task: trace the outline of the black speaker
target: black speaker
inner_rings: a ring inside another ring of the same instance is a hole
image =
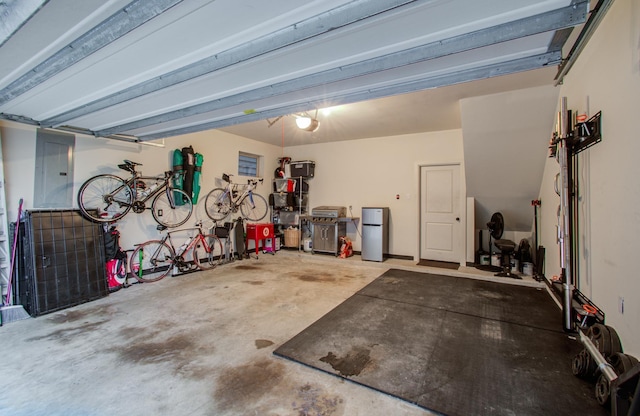
[[[109,292],[106,278],[104,245],[102,225],[89,221],[82,216],[79,210],[36,210],[26,211],[19,227],[19,243],[14,272],[16,277],[16,300],[32,316],[36,316],[70,307],[106,296]]]

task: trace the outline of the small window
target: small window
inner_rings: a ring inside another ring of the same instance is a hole
[[[239,152],[238,165],[238,174],[242,176],[247,176],[256,177],[260,176],[260,163],[262,156],[247,153],[243,152]]]

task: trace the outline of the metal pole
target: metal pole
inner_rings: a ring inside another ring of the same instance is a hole
[[[573,281],[571,261],[570,256],[571,249],[570,218],[570,189],[568,167],[569,152],[567,146],[567,140],[569,135],[568,130],[567,98],[563,97],[561,103],[560,126],[560,139],[558,145],[558,161],[560,165],[560,177],[561,181],[560,194],[561,219],[560,230],[560,259],[563,278],[563,327],[565,331],[573,331],[571,313],[573,293]]]
[[[598,349],[593,343],[590,338],[585,335],[582,331],[579,331],[580,340],[583,344],[585,348],[597,364],[598,368],[601,372],[607,378],[609,382],[613,381],[618,377],[611,365],[606,360],[602,355]]]

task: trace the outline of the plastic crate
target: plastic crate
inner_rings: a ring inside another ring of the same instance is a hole
[[[315,166],[315,162],[311,161],[298,161],[290,163],[291,178],[300,177],[310,177],[310,178],[314,176]]]

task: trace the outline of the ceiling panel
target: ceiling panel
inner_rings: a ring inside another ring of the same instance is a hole
[[[588,2],[579,0],[498,0],[490,2],[463,0],[318,0],[304,3],[294,0],[259,2],[248,0],[175,0],[93,1],[49,0],[0,47],[0,117],[48,127],[70,127],[98,136],[128,135],[133,140],[147,140],[215,127],[222,127],[304,111],[312,111],[321,106],[358,102],[546,67],[561,62],[558,31],[581,24],[587,18]],[[21,51],[19,59],[10,54]]]

